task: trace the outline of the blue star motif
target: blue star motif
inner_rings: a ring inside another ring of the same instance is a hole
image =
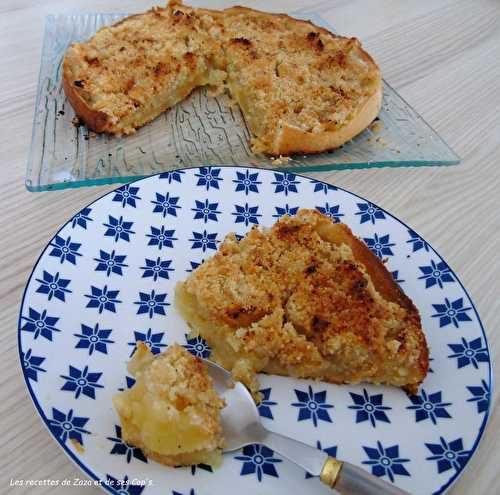
[[[79,398],[81,393],[82,394],[95,400],[95,388],[104,388],[102,384],[97,383],[102,375],[102,372],[89,372],[88,366],[85,366],[83,370],[77,368],[70,365],[69,368],[69,376],[63,375],[59,376],[66,381],[60,390],[75,392],[75,399]]]
[[[165,333],[161,332],[157,333],[152,333],[152,329],[150,327],[145,334],[134,330],[134,335],[135,341],[127,343],[128,345],[133,347],[132,351],[130,355],[131,357],[137,349],[137,343],[141,341],[145,343],[153,354],[157,354],[161,352],[163,347],[166,347],[166,344],[162,343],[163,338]]]
[[[113,198],[113,202],[120,202],[123,208],[124,208],[128,205],[136,209],[136,200],[142,199],[137,195],[139,188],[127,184],[127,185],[122,186],[116,190]]]
[[[151,234],[146,234],[146,237],[149,237],[150,239],[148,243],[149,246],[158,246],[159,251],[164,247],[168,247],[173,248],[173,241],[178,240],[178,239],[174,237],[175,230],[165,230],[165,227],[158,228],[151,226]]]
[[[258,411],[260,416],[270,419],[274,419],[271,409],[271,407],[277,405],[277,402],[271,401],[270,397],[272,389],[269,388],[259,390],[260,394],[262,394],[262,398],[261,402],[257,405]]]
[[[477,412],[482,413],[488,410],[490,401],[490,393],[489,388],[485,380],[481,380],[481,386],[466,386],[472,397],[468,399],[467,398],[467,402],[475,402],[477,407]]]
[[[56,257],[60,259],[61,264],[67,261],[72,264],[76,266],[76,256],[83,256],[78,251],[81,246],[81,243],[76,243],[71,241],[71,236],[66,239],[64,239],[58,235],[57,235],[50,244],[53,248],[48,255]]]
[[[107,437],[107,439],[114,443],[110,454],[119,455],[124,455],[128,464],[131,462],[132,458],[135,458],[147,464],[147,459],[140,448],[135,447],[129,444],[122,439],[122,434],[121,427],[115,424],[116,437]]]
[[[59,271],[54,276],[46,271],[43,271],[43,279],[37,279],[35,280],[41,284],[36,291],[38,293],[47,294],[49,302],[53,297],[64,302],[66,293],[71,293],[72,291],[67,288],[71,281],[67,279],[60,278]]]
[[[20,329],[34,334],[34,339],[37,339],[40,335],[52,342],[52,332],[61,332],[55,326],[59,318],[47,315],[47,311],[43,310],[41,313],[30,307],[29,310],[29,316],[23,316],[22,319],[25,320],[25,325]]]
[[[190,261],[190,268],[185,270],[187,271],[185,272],[191,272],[195,270],[196,268],[202,264],[204,260],[201,260],[201,262]]]
[[[415,252],[421,250],[419,249],[423,249],[428,252],[429,250],[429,246],[426,241],[425,241],[414,231],[410,229],[408,229],[408,233],[410,237],[410,239],[405,243],[413,245],[412,246],[412,252]]]
[[[107,284],[101,289],[95,286],[91,286],[91,294],[87,294],[85,295],[89,300],[86,307],[89,308],[98,308],[98,312],[101,314],[104,309],[111,312],[116,313],[116,304],[123,302],[117,299],[116,299],[120,291],[118,290],[108,290]]]
[[[457,366],[459,369],[468,365],[471,364],[478,370],[478,362],[488,362],[489,360],[487,348],[482,346],[482,340],[480,337],[468,342],[462,337],[462,344],[447,344],[454,353],[447,357],[457,359]]]
[[[314,426],[318,427],[318,419],[327,422],[332,422],[327,409],[333,408],[334,406],[326,402],[327,391],[323,391],[315,393],[310,385],[307,392],[295,389],[295,393],[299,402],[290,404],[294,407],[299,408],[298,421],[312,419]]]
[[[362,463],[371,466],[372,474],[379,477],[388,476],[391,482],[394,482],[394,475],[411,476],[403,464],[410,461],[408,459],[400,458],[399,453],[399,446],[395,445],[390,447],[384,448],[382,444],[378,440],[376,448],[362,446],[369,459]]]
[[[296,215],[299,209],[299,207],[291,207],[287,204],[283,207],[275,207],[276,211],[276,214],[272,215],[275,218],[281,218],[281,217],[286,215],[291,216]]]
[[[107,229],[104,235],[109,237],[113,237],[114,241],[117,242],[121,239],[128,242],[130,241],[130,234],[136,233],[130,229],[134,223],[129,221],[124,221],[122,216],[118,219],[108,214],[109,219],[108,223],[103,224]]]
[[[100,329],[97,322],[94,327],[94,328],[81,324],[81,333],[73,335],[79,339],[74,348],[88,349],[89,355],[93,354],[94,350],[107,355],[107,345],[115,342],[109,339],[110,334],[112,333],[112,329]]]
[[[183,346],[192,354],[196,357],[205,359],[209,357],[211,353],[211,349],[205,340],[200,336],[195,337],[191,338],[186,334],[185,336],[186,340],[186,344]]]
[[[175,270],[170,267],[172,260],[161,260],[159,256],[156,260],[145,259],[145,266],[139,268],[144,271],[142,277],[147,278],[152,277],[154,282],[159,278],[169,279],[169,272],[173,272]]]
[[[192,489],[188,492],[190,493],[188,494],[187,491],[185,495],[191,495],[195,495],[195,493],[194,489]],[[172,495],[184,495],[184,494],[181,493],[174,490],[172,491]]]
[[[388,234],[379,236],[376,232],[373,238],[364,238],[364,240],[367,245],[374,254],[381,259],[385,256],[390,256],[394,255],[394,254],[391,248],[396,245],[390,242],[390,235]]]
[[[236,171],[237,178],[232,182],[236,184],[235,192],[244,191],[245,195],[249,195],[249,192],[253,192],[258,193],[258,185],[262,184],[262,182],[258,181],[258,173],[250,173],[248,169],[244,172],[245,173]]]
[[[66,414],[53,407],[52,409],[52,419],[48,420],[50,431],[64,443],[69,438],[77,441],[81,445],[83,446],[83,441],[82,434],[90,434],[90,431],[83,429],[90,418],[75,416],[72,408]]]
[[[87,222],[89,221],[93,221],[93,219],[89,217],[89,213],[90,214],[92,210],[88,207],[83,209],[79,212],[72,218],[71,223],[73,229],[77,226],[79,226],[84,229],[88,228],[87,227]]]
[[[38,372],[47,372],[41,365],[45,359],[44,357],[36,356],[32,354],[32,350],[30,349],[25,353],[21,351],[21,359],[26,376],[36,382],[38,381]]]
[[[205,187],[207,191],[212,187],[215,189],[219,189],[219,182],[223,180],[220,176],[221,168],[204,167],[200,167],[199,172],[195,174],[195,177],[198,177],[197,186]]]
[[[284,192],[286,196],[291,192],[298,193],[297,186],[300,182],[296,179],[296,175],[291,173],[280,173],[274,172],[275,180],[271,184],[275,185],[275,193],[279,193]]]
[[[317,441],[316,444],[317,449],[322,451],[326,453],[331,457],[336,457],[337,455],[337,446],[333,446],[325,448],[323,448],[320,441]],[[308,471],[305,474],[305,479],[309,479],[314,477],[315,476],[311,475]]]
[[[235,205],[235,211],[231,214],[236,217],[235,219],[235,223],[244,223],[246,227],[250,224],[258,224],[258,217],[261,217],[262,215],[257,213],[259,206],[249,207],[248,203],[245,203],[245,206]]]
[[[143,491],[145,487],[144,485],[132,483],[132,482],[127,475],[122,479],[124,480],[114,478],[114,477],[106,473],[106,481],[105,486],[110,487],[116,491],[117,495],[140,495]]]
[[[282,460],[274,457],[274,452],[270,449],[264,446],[256,444],[243,447],[242,455],[234,456],[235,459],[243,462],[240,474],[242,476],[252,474],[256,474],[259,482],[261,482],[264,475],[272,476],[278,478],[279,476],[275,466],[276,463],[282,462]]]
[[[452,323],[457,329],[461,322],[472,321],[466,312],[472,309],[471,307],[464,307],[463,298],[455,299],[457,300],[450,302],[449,298],[445,298],[444,304],[433,304],[436,313],[431,316],[434,318],[439,318],[439,324],[441,328]]]
[[[204,253],[208,249],[216,250],[217,237],[217,233],[208,233],[204,229],[203,233],[193,232],[193,238],[188,240],[193,243],[190,249],[197,249],[201,248]]]
[[[182,183],[181,176],[186,173],[182,170],[174,170],[172,171],[164,172],[159,175],[159,179],[167,179],[169,184],[175,181],[179,183]]]
[[[338,190],[336,186],[326,183],[318,181],[314,179],[310,179],[310,183],[314,184],[314,192],[322,192],[326,195],[329,191]]]
[[[425,390],[421,389],[420,395],[411,395],[409,398],[413,405],[407,407],[407,409],[416,411],[415,417],[416,423],[430,418],[433,424],[437,424],[437,418],[452,418],[446,409],[446,408],[453,403],[442,401],[442,393],[441,391],[430,394],[427,394]]]
[[[377,220],[381,220],[386,219],[384,212],[379,208],[375,205],[369,202],[363,203],[357,203],[358,211],[354,214],[360,216],[360,224],[368,222],[375,224]]]
[[[363,394],[361,395],[350,392],[350,395],[353,401],[353,405],[347,407],[356,411],[356,423],[360,423],[369,420],[372,426],[376,428],[376,421],[382,421],[380,422],[391,423],[385,411],[393,409],[391,407],[383,405],[383,394],[369,395],[367,390],[363,388]]]
[[[126,255],[117,255],[113,249],[111,253],[104,252],[106,251],[100,249],[100,257],[93,260],[97,262],[97,265],[94,271],[105,271],[108,277],[113,273],[118,275],[123,276],[123,272],[122,268],[129,267],[124,262]]]
[[[417,278],[425,280],[425,287],[429,288],[437,284],[442,290],[443,286],[443,283],[455,281],[451,273],[449,268],[444,261],[441,261],[436,264],[434,260],[430,260],[430,265],[426,266],[420,266],[419,268],[423,275]]]
[[[391,274],[396,283],[400,284],[405,282],[405,280],[399,278],[399,270],[394,270],[396,271],[392,271]]]
[[[156,193],[156,201],[151,201],[155,206],[153,210],[154,213],[161,213],[164,219],[167,214],[176,217],[177,215],[177,209],[180,209],[180,206],[178,205],[179,197],[170,197],[170,193],[167,192],[165,195],[159,194],[161,193]]]
[[[137,314],[148,314],[149,318],[153,318],[153,314],[165,315],[165,307],[171,305],[165,301],[167,295],[166,293],[160,294],[156,294],[153,289],[150,294],[147,293],[139,292],[139,301],[134,302],[134,304],[139,305],[138,309]]]
[[[218,220],[217,215],[221,213],[221,212],[217,210],[218,206],[218,203],[209,203],[208,198],[204,202],[202,201],[195,200],[195,206],[197,207],[190,209],[195,212],[194,220],[201,219],[206,223],[210,220],[217,222]]]
[[[469,457],[470,453],[463,448],[463,442],[461,438],[456,439],[448,443],[443,437],[440,437],[440,443],[435,444],[425,443],[426,446],[433,455],[426,458],[426,460],[433,461],[437,461],[438,474],[453,468],[457,471],[460,471],[465,465]]]
[[[340,217],[344,216],[345,215],[339,212],[340,206],[341,205],[331,205],[330,206],[328,202],[323,207],[319,206],[316,206],[316,209],[321,213],[327,216],[331,219],[333,223],[337,223],[340,222]]]

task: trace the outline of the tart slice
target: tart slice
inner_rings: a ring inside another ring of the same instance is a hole
[[[380,111],[382,99],[382,80],[379,68],[357,39],[338,36],[309,22],[295,19],[286,15],[270,14],[242,7],[234,7],[225,10],[222,17],[223,33],[223,47],[226,61],[227,85],[231,94],[238,104],[253,135],[252,144],[253,151],[273,155],[288,155],[292,153],[314,153],[338,147],[364,130],[376,117]]]
[[[180,345],[174,344],[161,354],[155,357],[144,343],[139,341],[136,352],[128,365],[128,370],[137,380],[131,388],[113,397],[113,403],[119,415],[122,428],[122,436],[124,441],[142,449],[146,456],[168,466],[192,465],[201,463],[216,466],[220,463],[222,450],[224,443],[220,421],[220,412],[225,404],[215,391],[213,383],[202,360],[193,356]]]
[[[270,229],[253,229],[239,242],[233,234],[228,235],[215,255],[200,266],[183,282],[176,286],[176,306],[194,332],[205,338],[213,349],[211,358],[233,373],[235,379],[243,381],[255,394],[258,390],[257,372],[262,372],[304,378],[312,378],[334,383],[352,383],[365,382],[394,385],[415,393],[428,371],[428,349],[417,309],[395,282],[383,263],[343,224],[335,223],[315,210],[300,210],[295,217],[284,216]]]

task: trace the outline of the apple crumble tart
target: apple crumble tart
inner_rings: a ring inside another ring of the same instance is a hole
[[[252,144],[254,151],[278,156],[301,152],[319,152],[340,146],[366,128],[379,113],[382,99],[382,81],[379,68],[357,39],[338,36],[309,22],[292,18],[283,14],[272,14],[242,7],[234,7],[219,11],[189,7],[178,1],[171,1],[166,8],[155,8],[145,13],[131,16],[100,30],[87,42],[72,44],[66,52],[63,65],[63,85],[65,93],[76,113],[92,131],[119,135],[130,134],[188,96],[193,89],[206,85],[222,90],[226,88],[238,104],[254,137]]]
[[[225,368],[232,371],[234,378],[243,381],[255,395],[259,388],[256,373],[261,372],[296,377],[318,379],[333,383],[352,383],[365,382],[394,385],[414,393],[428,372],[428,349],[417,309],[395,282],[383,263],[343,224],[333,222],[315,210],[300,210],[295,217],[284,216],[268,229],[254,228],[239,242],[234,234],[228,235],[215,255],[203,263],[183,282],[179,282],[176,288],[176,306],[195,334],[199,334],[208,341],[213,351],[211,358]]]
[[[157,356],[153,355],[145,343],[139,342],[135,353],[128,365],[128,370],[137,380],[131,388],[120,393],[113,398],[113,403],[121,421],[122,437],[124,441],[142,449],[146,456],[163,464],[171,466],[189,465],[203,463],[216,467],[220,462],[224,443],[220,421],[220,412],[225,404],[215,391],[213,382],[202,360],[193,356],[180,345],[174,344]]]

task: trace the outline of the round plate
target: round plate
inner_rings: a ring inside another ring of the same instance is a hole
[[[204,167],[167,172],[120,187],[80,211],[55,235],[36,263],[25,291],[19,321],[19,350],[25,381],[37,409],[51,433],[71,459],[97,483],[112,493],[193,495],[233,493],[236,485],[240,494],[332,493],[316,479],[264,446],[250,446],[237,453],[225,454],[222,466],[214,471],[204,465],[174,469],[147,460],[140,450],[122,442],[118,418],[111,404],[112,395],[134,383],[125,368],[138,340],[144,340],[156,354],[174,342],[181,342],[191,353],[208,358],[210,350],[202,339],[187,338],[188,327],[173,307],[174,285],[215,252],[218,244],[231,230],[243,236],[254,224],[269,226],[285,213],[294,214],[298,208],[315,208],[352,228],[380,258],[386,258],[389,271],[418,307],[431,351],[431,369],[417,396],[408,396],[400,389],[362,384],[338,386],[320,382],[261,375],[263,400],[258,409],[266,427],[300,440],[360,466],[410,492],[422,494],[441,493],[456,479],[477,447],[487,421],[491,390],[491,367],[486,337],[474,305],[456,275],[424,239],[383,209],[345,190],[300,175],[241,167]]]

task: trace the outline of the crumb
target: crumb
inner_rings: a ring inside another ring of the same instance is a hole
[[[70,441],[75,449],[79,454],[83,454],[85,451],[84,447],[83,446],[77,439],[73,438],[71,438]]]
[[[372,123],[370,127],[371,131],[377,133],[381,131],[383,127],[382,123],[379,121],[375,121],[377,122]]]
[[[271,160],[272,160],[274,164],[279,165],[287,164],[291,159],[289,156],[285,156],[279,155],[279,157],[272,157]]]
[[[78,116],[74,116],[76,117],[73,117],[72,122],[73,125],[78,128],[84,125],[80,118]]]

